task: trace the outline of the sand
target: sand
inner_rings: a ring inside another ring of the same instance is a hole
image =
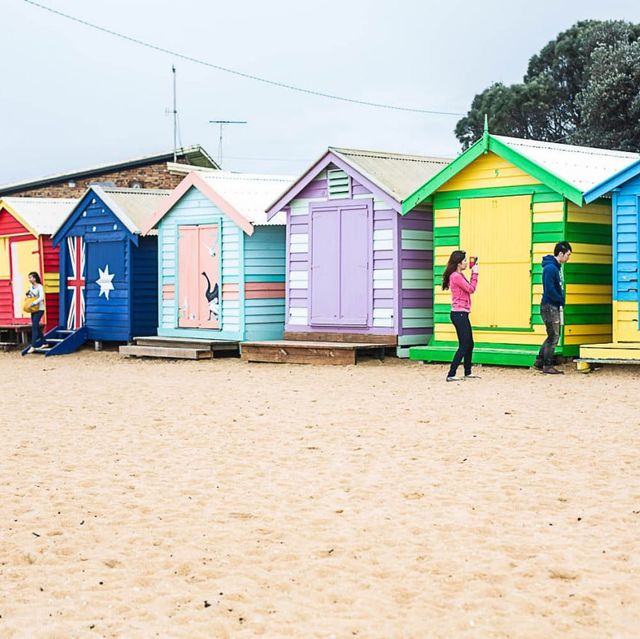
[[[567,366],[563,379],[526,371],[484,367],[481,380],[444,384],[444,368],[389,359],[345,368],[248,364],[231,359],[202,362],[124,361],[115,352],[87,352],[47,359],[0,353],[0,525],[0,637],[181,637],[422,638],[637,637],[640,632],[640,558],[639,369],[611,367],[585,376]]]

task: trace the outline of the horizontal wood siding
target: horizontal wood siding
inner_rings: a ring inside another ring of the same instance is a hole
[[[640,177],[636,176],[623,185],[613,196],[614,212],[613,237],[614,249],[614,264],[613,297],[617,303],[615,306],[614,341],[623,341],[640,340],[638,329],[640,310],[640,274]]]
[[[287,249],[288,261],[286,281],[286,302],[285,315],[286,325],[291,327],[290,330],[310,330],[309,323],[309,283],[310,255],[309,251],[310,205],[314,202],[327,202],[327,183],[326,170],[315,179],[309,183],[289,205],[286,234],[288,245]]]
[[[51,236],[40,236],[41,246],[41,254],[42,274],[45,292],[45,327],[47,331],[58,326],[59,320],[60,261],[60,252],[58,247],[53,247]]]
[[[245,291],[244,314],[246,340],[281,339],[284,331],[285,310],[286,240],[286,230],[284,226],[256,226],[252,236],[244,236],[244,267]]]
[[[132,246],[132,336],[154,335],[157,333],[158,313],[158,238],[153,236],[139,238],[139,246]]]
[[[12,215],[4,208],[0,208],[0,236],[31,235],[31,232],[25,227]]]
[[[415,210],[399,219],[399,242],[400,298],[399,303],[401,322],[399,333],[399,345],[422,343],[426,344],[433,331],[433,215],[431,210]]]
[[[11,280],[7,279],[0,280],[0,324],[9,324],[13,323],[13,297],[12,293]]]
[[[242,285],[242,230],[216,206],[193,186],[161,221],[159,226],[158,247],[159,255],[158,259],[159,279],[158,286],[160,298],[158,316],[158,335],[190,337],[226,340],[243,340],[243,322],[241,301],[244,296],[244,289]],[[178,307],[180,294],[178,288],[178,227],[182,225],[203,225],[216,223],[220,225],[219,233],[222,254],[220,259],[222,296],[221,306],[220,330],[196,328],[178,328]],[[237,293],[233,296],[225,295],[225,291],[229,291],[230,287]]]

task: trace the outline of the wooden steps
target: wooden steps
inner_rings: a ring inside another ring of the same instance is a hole
[[[369,342],[355,343],[320,341],[282,340],[274,341],[242,342],[241,347],[241,356],[244,361],[251,362],[307,364],[351,365],[356,364],[358,355],[367,352],[383,360],[385,355],[385,348],[390,345],[383,343]]]
[[[129,357],[149,357],[171,359],[188,359],[193,360],[210,359],[226,355],[236,355],[239,350],[238,342],[201,339],[176,338],[152,336],[134,338],[134,344],[121,346],[119,350],[120,354]]]
[[[119,348],[120,354],[125,356],[142,357],[150,357],[170,359],[191,359],[195,360],[212,358],[212,352],[210,349],[200,348],[174,347],[154,346],[124,345]]]

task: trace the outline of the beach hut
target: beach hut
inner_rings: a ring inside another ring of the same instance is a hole
[[[60,225],[78,200],[70,199],[5,197],[0,200],[0,327],[5,330],[18,330],[22,325],[30,326],[30,315],[22,310],[26,291],[29,287],[28,273],[32,271],[38,272],[42,279],[45,292],[45,313],[43,321],[47,330],[58,325],[59,263],[58,249],[52,246],[51,233]]]
[[[140,230],[161,201],[169,197],[170,191],[91,186],[86,192],[53,236],[53,245],[60,247],[60,278],[62,293],[60,297],[60,321],[58,327],[45,336],[51,347],[45,352],[48,356],[76,351],[86,340],[125,342],[131,340],[134,335],[154,333],[157,325],[157,237],[141,237]]]
[[[367,343],[380,346],[399,347],[399,355],[410,345],[426,341],[432,330],[432,206],[415,207],[410,215],[400,216],[403,199],[448,164],[449,159],[331,147],[268,207],[268,219],[287,215],[287,272],[285,340],[306,341],[313,345],[313,352],[318,355],[323,343]]]
[[[610,197],[612,202],[613,216],[613,267],[612,280],[613,322],[612,341],[584,346],[580,350],[580,358],[586,363],[640,363],[640,281],[639,277],[640,255],[640,156],[634,162],[585,193],[585,201],[592,202],[604,197]]]
[[[158,336],[178,340],[204,340],[240,342],[246,339],[269,339],[281,337],[284,321],[285,240],[284,214],[267,222],[265,207],[294,179],[287,176],[244,174],[217,171],[208,173],[191,172],[158,208],[143,230],[147,234],[157,229],[159,248],[158,272],[160,301],[158,319]]]
[[[563,267],[566,302],[563,327],[557,352],[561,356],[578,356],[580,345],[608,341],[611,337],[611,200],[596,198],[586,205],[584,197],[585,192],[635,159],[635,154],[491,135],[486,129],[483,137],[443,170],[423,185],[402,204],[404,214],[430,201],[434,210],[435,280],[439,283],[450,251],[460,247],[479,257],[482,270],[471,317],[476,345],[474,360],[479,363],[531,365],[546,333],[539,315],[539,304],[542,290],[541,257],[552,252],[556,242],[567,239],[573,246],[572,260]],[[436,286],[434,334],[427,345],[411,348],[410,358],[418,360],[444,362],[450,361],[456,347],[455,331],[449,320],[449,293]]]

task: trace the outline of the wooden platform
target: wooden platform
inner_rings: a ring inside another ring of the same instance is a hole
[[[591,364],[640,364],[640,343],[632,342],[596,344],[585,345],[580,347],[580,356],[576,361],[579,370],[588,370]]]
[[[0,325],[0,350],[7,351],[17,347],[21,347],[23,348],[30,343],[31,333],[31,324],[8,324],[4,325]]]
[[[149,357],[171,359],[190,359],[194,360],[209,359],[225,355],[237,355],[239,351],[239,342],[198,339],[171,338],[167,337],[148,336],[134,338],[134,344],[121,346],[119,350],[120,354],[130,357]]]
[[[284,341],[291,341],[320,342],[343,343],[358,343],[369,344],[373,343],[393,347],[397,345],[398,339],[396,335],[377,335],[354,333],[322,332],[298,332],[288,331],[284,333]]]
[[[344,365],[356,364],[358,355],[367,352],[383,360],[385,355],[385,350],[389,345],[385,343],[356,343],[317,341],[284,340],[280,341],[245,342],[241,343],[241,356],[244,361],[251,362],[280,363]]]

